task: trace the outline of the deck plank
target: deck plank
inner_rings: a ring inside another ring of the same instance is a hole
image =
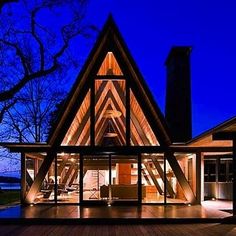
[[[216,218],[221,219],[233,215],[225,211],[212,207],[197,205],[192,206],[182,205],[143,205],[139,207],[135,206],[115,206],[109,207],[105,206],[101,207],[101,206],[86,207],[70,205],[63,205],[57,206],[53,205],[49,206],[41,205],[37,205],[32,207],[25,207],[25,208],[18,206],[12,207],[5,210],[0,210],[0,219],[10,218],[23,219],[29,218],[52,219],[88,219],[86,218],[95,219],[99,219],[101,220],[105,218],[110,219],[120,218],[125,219],[143,219],[147,218],[158,219],[162,218],[165,219],[178,218],[182,219],[189,218]]]
[[[69,236],[77,235],[90,236],[94,235],[101,236],[99,235],[126,236],[143,236],[143,235],[147,236],[151,235],[166,236],[178,235],[185,236],[191,235],[196,236],[220,236],[224,235],[231,236],[236,235],[236,224],[164,224],[160,225],[156,224],[146,225],[142,224],[138,225],[130,225],[126,224],[122,225],[118,225],[30,225],[26,226],[14,225],[0,225],[0,236],[13,235],[31,236],[58,235],[56,236],[65,235],[71,235]]]

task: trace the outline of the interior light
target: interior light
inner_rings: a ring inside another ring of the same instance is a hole
[[[109,109],[105,111],[103,117],[108,118],[116,118],[121,116],[122,114],[120,111],[116,110]]]

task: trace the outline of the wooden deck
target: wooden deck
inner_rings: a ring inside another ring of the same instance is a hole
[[[161,236],[190,236],[188,235],[195,236],[214,236],[232,236],[236,235],[236,225],[222,224],[187,224],[183,225],[175,224],[164,224],[160,225],[154,224],[145,225],[141,224],[139,225],[22,225],[0,225],[0,235],[3,236],[8,235],[21,236],[26,236],[30,235],[39,236],[49,235],[56,236],[67,235],[74,236],[72,235],[91,236],[125,236],[123,235],[132,236],[152,236],[156,235]]]
[[[94,236],[92,235],[103,236],[143,236],[156,235],[160,236],[185,235],[198,236],[202,235],[207,236],[231,236],[236,235],[236,224],[208,223],[211,222],[219,222],[223,221],[228,222],[226,219],[232,215],[220,209],[228,209],[232,206],[226,202],[205,202],[202,206],[170,205],[165,206],[161,205],[143,205],[139,207],[135,206],[130,206],[82,207],[74,205],[38,205],[25,207],[17,206],[9,208],[5,210],[0,210],[0,236],[11,235],[20,235],[24,236],[31,235],[37,236],[52,235],[69,235]],[[204,224],[198,222],[205,222]]]
[[[202,205],[195,205],[191,206],[185,205],[153,205],[131,206],[92,206],[88,207],[75,205],[37,205],[24,207],[18,206],[13,207],[0,211],[0,222],[6,223],[19,222],[44,223],[48,224],[61,223],[100,223],[104,224],[128,223],[152,223],[161,222],[165,223],[200,222],[220,222],[224,219],[232,216],[227,210],[227,205],[223,203],[220,204],[221,210],[217,209],[217,205],[207,204]]]

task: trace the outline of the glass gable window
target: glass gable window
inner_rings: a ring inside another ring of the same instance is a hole
[[[105,57],[101,66],[97,74],[98,76],[101,75],[123,75],[123,72],[122,72],[118,63],[113,53],[114,52],[109,51]]]
[[[130,117],[131,137],[131,145],[138,146],[146,146],[159,145],[159,143],[149,123],[146,118],[144,113],[133,92],[130,89]]]
[[[62,142],[62,145],[74,145],[79,146],[79,145],[83,146],[91,144],[90,143],[90,108],[89,110],[90,104],[90,90],[89,90],[82,103],[76,115],[67,132]]]
[[[95,145],[104,146],[119,146],[126,145],[126,93],[126,82],[124,78],[121,70],[113,53],[112,52],[108,52],[97,74],[97,77],[95,81]]]
[[[134,146],[150,146],[159,145],[158,140],[149,122],[132,89],[129,89],[129,104],[127,104],[126,90],[127,83],[126,78],[121,69],[113,53],[108,51],[92,83],[94,83],[94,89],[90,89],[84,99],[62,142],[62,145],[69,145],[84,146],[91,145],[90,134],[93,134],[94,140],[94,144],[98,146],[126,146],[127,136],[130,136],[130,144]],[[126,131],[127,121],[126,122],[127,109],[130,109],[130,129]],[[94,122],[91,128],[91,112],[94,111]],[[91,98],[95,102],[91,103]],[[126,135],[129,130],[130,134]],[[95,94],[91,94],[93,90]]]

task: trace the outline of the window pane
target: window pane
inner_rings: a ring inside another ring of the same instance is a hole
[[[143,154],[142,157],[142,168],[141,172],[142,180],[142,202],[145,203],[164,203],[164,180],[163,182],[164,174],[164,159],[162,154]]]
[[[58,188],[57,199],[58,203],[78,203],[79,201],[79,171],[80,155],[75,153],[58,153],[57,158],[57,168]]]
[[[221,182],[226,182],[227,172],[226,168],[227,162],[226,160],[222,160],[221,158],[219,166],[219,172],[218,181]]]
[[[158,141],[148,121],[147,120],[143,111],[144,108],[141,107],[131,89],[130,92],[130,118],[131,138],[131,145],[138,146],[144,146],[159,145]]]
[[[98,200],[107,200],[109,197],[108,191],[109,183],[109,161],[108,156],[104,155],[98,156],[100,155],[93,155],[89,156],[84,156],[83,163],[83,176],[84,174],[83,181],[83,200],[93,201]]]
[[[117,61],[113,53],[112,52],[108,52],[97,74],[98,75],[123,75],[123,74]]]
[[[83,146],[91,144],[90,143],[90,96],[90,92],[89,90],[83,101],[79,109],[76,114],[76,115],[67,132],[62,142],[62,145],[77,145],[75,146],[81,145]]]
[[[204,181],[207,182],[215,182],[216,180],[216,160],[205,160],[204,163]]]
[[[126,84],[125,80],[113,80],[108,78],[107,80],[95,80],[95,144],[101,146],[120,146],[126,144],[126,108],[125,88]]]
[[[111,191],[112,201],[137,201],[138,199],[138,169],[137,158],[136,156],[132,156],[114,155],[116,156],[112,156],[112,178]]]
[[[55,201],[55,161],[54,159],[43,181],[39,191],[38,192],[34,200],[34,203],[54,203]],[[42,154],[43,153],[35,153],[31,155],[34,155],[35,157],[35,162],[37,163],[41,162],[42,158],[47,158],[47,157],[46,153]],[[40,170],[38,164],[36,164],[35,172],[35,176],[36,176],[39,170]]]

